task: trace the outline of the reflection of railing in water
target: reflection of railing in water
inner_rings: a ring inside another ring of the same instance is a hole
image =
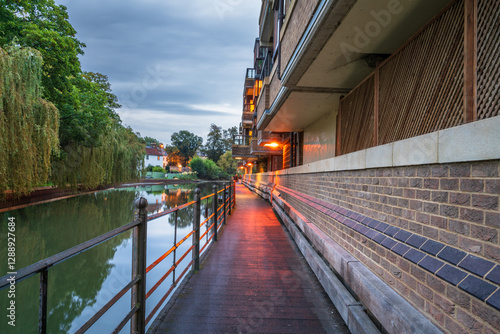
[[[105,305],[84,324],[76,333],[84,333],[89,329],[122,297],[130,290],[132,290],[132,308],[118,325],[112,333],[117,333],[131,320],[130,333],[144,333],[147,325],[173,290],[184,276],[190,267],[194,271],[199,270],[199,262],[200,254],[212,241],[217,241],[218,231],[222,225],[226,223],[226,218],[231,211],[235,204],[235,189],[233,181],[218,192],[216,184],[213,188],[213,193],[200,199],[200,189],[196,188],[194,200],[185,204],[154,215],[147,216],[147,199],[141,198],[134,203],[139,210],[138,219],[128,224],[101,235],[95,238],[17,271],[14,275],[8,275],[0,278],[0,290],[7,288],[11,285],[11,278],[15,277],[15,283],[40,273],[39,324],[39,333],[47,333],[47,320],[48,308],[47,304],[48,288],[48,274],[49,268],[127,231],[133,229],[132,274],[132,280]],[[150,265],[146,267],[147,227],[147,221],[171,214],[175,213],[175,221],[174,244],[170,249]],[[194,206],[193,230],[177,242],[177,219],[179,211],[192,205]],[[146,292],[146,274],[173,252],[173,265],[150,290]],[[171,273],[172,275],[172,286],[146,318],[146,301]],[[192,246],[177,260],[176,249],[192,236]],[[191,251],[192,259],[180,275],[175,278],[175,270]],[[207,201],[205,213],[205,220],[201,223],[201,203],[203,199]],[[209,216],[208,201],[212,197],[211,213]],[[200,228],[206,224],[206,231],[200,236]],[[200,250],[200,241],[206,237],[206,242]],[[219,206],[220,196],[223,201]]]

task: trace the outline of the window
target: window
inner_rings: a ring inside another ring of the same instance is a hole
[[[158,156],[157,158],[158,162],[160,160],[160,156]]]

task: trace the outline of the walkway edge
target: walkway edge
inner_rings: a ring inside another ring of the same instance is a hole
[[[331,296],[328,284],[335,286],[333,282],[327,283],[330,277],[335,277],[329,266],[333,268],[359,298],[363,304],[388,333],[417,333],[421,334],[442,333],[433,323],[419,312],[408,302],[400,296],[391,288],[331,238],[304,217],[280,196],[279,192],[275,190],[272,193],[272,206],[287,226],[295,227],[297,233],[292,233],[293,228],[289,230],[314,272],[316,266],[313,258],[318,257],[323,264],[328,270],[329,274],[322,277],[321,271],[316,275],[343,317],[347,315],[340,310],[347,309],[354,313],[349,317],[344,319],[353,333],[365,333],[357,332],[358,328],[366,326],[364,322],[368,316],[358,313],[362,308],[357,304],[356,310],[350,303],[350,299],[343,294],[337,297],[333,291]],[[253,184],[248,184],[244,182],[252,191],[260,186]],[[270,187],[262,184],[261,192],[269,191]],[[318,250],[326,262],[318,255]],[[305,252],[301,249],[310,249]],[[374,325],[370,318],[369,322]]]
[[[379,330],[367,315],[362,304],[355,300],[355,299],[316,252],[300,230],[296,226],[292,219],[286,214],[280,206],[275,203],[279,201],[273,201],[273,207],[289,231],[294,240],[307,262],[337,309],[352,334],[380,334]]]

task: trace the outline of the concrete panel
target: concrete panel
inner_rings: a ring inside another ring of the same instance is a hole
[[[439,163],[487,160],[500,158],[500,116],[495,117],[439,131]]]
[[[381,333],[372,321],[366,321],[366,314],[362,305],[350,305],[348,311],[349,311],[348,318],[348,324],[352,325],[348,327],[353,334],[370,334]]]
[[[372,168],[387,167],[392,166],[393,160],[393,143],[388,144],[366,149],[366,168]]]
[[[347,282],[363,303],[388,332],[396,334],[404,333],[423,334],[435,334],[442,333],[432,322],[420,313],[404,299],[362,264],[358,262],[349,264],[348,274],[346,278]]]
[[[411,165],[430,164],[438,162],[438,132],[428,134],[404,140],[393,143],[393,166],[404,166]]]
[[[351,170],[364,169],[366,168],[366,150],[363,150],[359,151],[347,154],[348,161],[348,165],[347,169]]]

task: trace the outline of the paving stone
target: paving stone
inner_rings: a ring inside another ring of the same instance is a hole
[[[422,252],[414,249],[411,249],[403,256],[407,259],[416,264],[425,256],[425,253]]]
[[[420,248],[428,239],[424,237],[420,236],[416,234],[413,234],[407,241],[406,239],[406,243],[417,248]]]
[[[476,277],[472,275],[467,276],[458,286],[461,289],[467,292],[480,300],[485,301],[497,288],[493,285]]]
[[[397,233],[401,230],[400,229],[394,226],[391,226],[387,228],[384,233],[385,233],[392,237]]]
[[[378,243],[381,244],[387,237],[385,236],[381,233],[376,233],[378,234],[374,236],[372,240],[373,240]]]
[[[393,251],[402,256],[411,248],[401,243],[397,243],[392,249]]]
[[[453,266],[448,265],[450,264],[446,264],[435,274],[439,277],[456,286],[459,282],[463,280],[467,275],[467,273],[461,270],[460,270]]]
[[[436,241],[428,239],[420,248],[422,250],[432,255],[435,255],[439,253],[445,246],[445,245]]]
[[[399,240],[404,242],[412,236],[412,233],[404,230],[400,230],[395,236],[395,238]]]
[[[419,262],[418,265],[432,273],[436,273],[436,271],[440,269],[444,264],[444,262],[437,259],[432,256],[426,255],[426,257]]]
[[[443,259],[455,265],[456,265],[463,259],[464,259],[467,254],[464,252],[455,248],[448,246],[446,246],[442,251],[437,254],[438,257]]]
[[[486,280],[487,279],[495,283],[500,285],[500,266],[498,265],[486,276]]]
[[[390,238],[386,238],[381,244],[383,246],[389,249],[390,249],[395,246],[397,242],[394,240]]]
[[[463,268],[473,273],[483,277],[483,276],[491,270],[495,265],[493,262],[477,257],[473,255],[469,255],[459,263],[459,267]]]
[[[376,226],[375,229],[379,231],[383,232],[391,225],[389,225],[385,223],[382,222]]]
[[[485,302],[498,310],[500,310],[500,289],[499,289]]]

